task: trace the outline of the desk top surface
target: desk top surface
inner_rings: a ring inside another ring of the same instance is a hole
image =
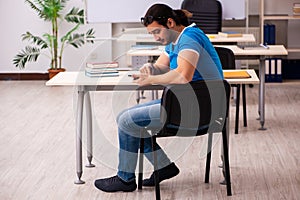
[[[213,45],[216,46],[228,48],[232,50],[235,56],[284,56],[288,55],[288,53],[286,49],[283,45],[269,45],[269,49],[263,49],[265,48],[257,49],[242,49],[240,48],[236,45]],[[164,49],[163,45],[158,47],[160,48],[151,50],[143,49],[130,49],[127,53],[128,56],[159,56],[162,52]]]
[[[223,47],[231,49],[236,56],[242,55],[257,56],[283,56],[288,55],[288,53],[286,49],[283,45],[268,45],[269,47],[269,49],[265,49],[263,48],[259,49],[253,48],[255,49],[242,49],[240,48],[236,45],[213,45],[216,46]]]
[[[236,42],[255,42],[255,38],[253,34],[243,34],[243,36],[241,37],[227,37],[221,36],[217,34],[207,34],[207,35],[211,42],[216,43],[223,43],[227,42],[231,43]],[[117,38],[117,40],[122,41],[126,41],[145,42],[156,42],[151,34],[122,34],[121,36]]]
[[[84,72],[80,71],[81,72],[61,72],[48,81],[46,82],[46,86],[116,86],[116,87],[113,89],[118,90],[117,86],[128,86],[131,89],[138,88],[138,85],[132,81],[132,78],[128,76],[129,74],[138,73],[137,71],[121,71],[119,75],[120,76],[112,77],[90,77],[86,76]],[[246,70],[251,76],[251,78],[233,79],[227,79],[227,81],[231,84],[257,84],[259,83],[259,79],[256,74],[254,70]],[[226,71],[235,71],[233,70],[223,70]]]

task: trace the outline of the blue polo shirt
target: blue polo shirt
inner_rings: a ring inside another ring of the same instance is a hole
[[[195,70],[192,81],[203,80],[217,80],[224,79],[223,74],[221,63],[217,53],[209,39],[204,32],[200,29],[194,24],[192,24],[184,29],[178,37],[176,42],[168,44],[165,48],[165,50],[169,57],[170,61],[170,69],[172,70],[177,68],[177,58],[180,51],[185,50],[191,50],[199,54],[199,58],[197,64],[197,70]]]

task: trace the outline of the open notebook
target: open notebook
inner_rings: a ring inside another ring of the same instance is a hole
[[[237,71],[232,71],[228,72],[230,71],[223,72],[224,78],[227,79],[243,78],[251,78],[251,77],[247,71],[243,71],[235,70]]]

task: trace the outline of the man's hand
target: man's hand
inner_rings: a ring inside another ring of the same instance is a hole
[[[150,85],[151,83],[149,78],[150,76],[150,74],[146,73],[142,73],[138,74],[133,74],[132,76],[134,80],[134,82],[141,86]]]
[[[153,64],[151,63],[147,63],[143,65],[139,70],[140,73],[138,74],[133,74],[132,76],[134,80],[137,84],[141,86],[150,85],[151,83],[149,79],[149,76],[152,75],[153,71]]]
[[[154,67],[152,63],[147,63],[145,64],[141,67],[139,71],[140,71],[141,74],[153,75],[154,69]]]

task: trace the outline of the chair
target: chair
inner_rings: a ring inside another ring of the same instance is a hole
[[[236,69],[235,64],[235,58],[234,53],[230,49],[223,47],[215,47],[216,50],[220,59],[222,66],[223,69]],[[240,96],[240,90],[241,84],[235,84],[230,86],[235,87],[237,88],[236,95],[236,107],[235,126],[235,134],[238,134],[239,126],[239,116]],[[243,117],[244,127],[247,127],[247,120],[246,101],[246,93],[245,84],[242,84],[242,91],[243,111]]]
[[[196,23],[196,24],[199,28],[203,30],[204,33],[209,34],[216,34],[221,31],[222,25],[222,6],[220,2],[216,0],[184,0],[181,5],[181,9],[185,9],[192,13],[193,15],[190,19],[191,24],[192,23]]]
[[[206,163],[205,183],[209,183],[209,178],[211,157],[212,141],[213,133],[222,132],[223,158],[223,173],[225,177],[228,197],[232,195],[231,188],[229,162],[229,157],[228,153],[229,149],[228,144],[228,118],[230,94],[230,86],[226,80],[221,80],[217,81],[199,81],[188,84],[180,84],[168,86],[164,89],[162,96],[161,108],[161,120],[164,124],[161,130],[157,132],[147,130],[146,128],[141,130],[139,165],[138,188],[142,190],[143,168],[143,158],[144,140],[145,134],[149,134],[151,132],[150,136],[152,140],[152,146],[156,141],[156,139],[163,137],[193,137],[208,134],[208,143]],[[160,190],[158,173],[156,152],[153,150],[155,186],[156,199],[160,199]]]

